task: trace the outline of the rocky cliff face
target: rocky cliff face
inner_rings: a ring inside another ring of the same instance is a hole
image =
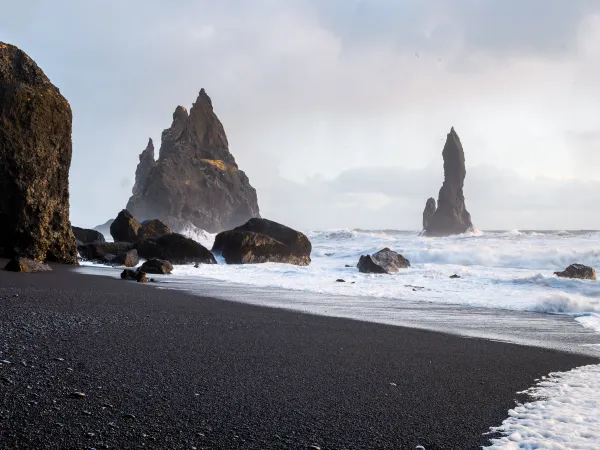
[[[151,138],[150,138],[146,148],[139,156],[139,163],[136,169],[135,182],[132,192],[134,196],[141,194],[143,188],[146,184],[155,162],[155,155],[153,142]]]
[[[31,58],[16,47],[0,42],[0,256],[7,257],[21,256],[39,261],[54,261],[77,265],[77,251],[69,220],[69,194],[68,179],[72,150],[71,132],[72,128],[72,116],[70,105]]]
[[[239,169],[233,156],[229,151],[227,137],[220,121],[214,113],[211,99],[202,89],[189,114],[184,107],[178,106],[174,113],[171,127],[163,131],[158,161],[154,161],[154,149],[150,144],[140,157],[133,194],[126,207],[140,221],[157,218],[161,219],[175,231],[179,231],[189,224],[213,233],[239,226],[254,217],[260,217],[256,192],[245,173]]]
[[[427,236],[445,236],[463,233],[473,229],[470,215],[466,208],[463,190],[466,173],[464,152],[459,138],[453,127],[448,135],[443,151],[444,169],[444,181],[439,193],[437,208],[432,217],[428,219],[424,231]],[[425,223],[425,214],[428,210],[427,205],[424,214]],[[430,199],[428,203],[431,209]]]

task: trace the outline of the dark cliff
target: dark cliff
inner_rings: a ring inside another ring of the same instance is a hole
[[[0,256],[5,257],[21,256],[39,261],[50,261],[77,264],[77,253],[74,236],[69,222],[69,186],[68,179],[72,153],[72,115],[69,103],[32,59],[17,47],[0,42]]]

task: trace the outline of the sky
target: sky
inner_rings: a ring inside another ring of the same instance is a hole
[[[600,103],[600,2],[592,0],[182,0],[103,0],[0,0],[0,40],[17,45],[32,57],[67,98],[73,110],[73,155],[70,173],[71,219],[74,225],[92,227],[116,216],[131,194],[138,157],[151,136],[158,146],[162,130],[169,127],[176,105],[191,106],[201,88],[205,88],[226,131],[232,153],[257,190],[262,216],[303,230],[341,228],[420,229],[426,198],[436,197],[443,181],[442,150],[446,135],[453,125],[463,142],[467,168],[465,187],[466,205],[479,229],[600,229]]]

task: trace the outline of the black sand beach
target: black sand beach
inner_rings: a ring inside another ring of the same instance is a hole
[[[104,277],[76,274],[66,267],[54,266],[54,273],[28,274],[0,273],[0,360],[5,360],[0,366],[0,448],[69,449],[89,448],[258,449],[282,448],[315,449],[401,449],[422,445],[426,449],[473,449],[487,443],[487,427],[500,424],[519,397],[516,393],[533,385],[535,379],[548,373],[598,362],[594,358],[452,335],[296,313],[198,297]]]

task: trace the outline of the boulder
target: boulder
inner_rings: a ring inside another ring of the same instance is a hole
[[[72,228],[76,241],[77,246],[90,243],[97,242],[106,242],[103,234],[97,230],[80,228],[78,227],[72,226]]]
[[[77,252],[75,240],[69,221],[69,185],[68,181],[72,152],[72,113],[69,103],[30,57],[15,46],[0,42],[0,257],[21,257],[39,261],[51,261],[77,265]]]
[[[130,267],[134,267],[138,265],[139,261],[139,256],[137,250],[133,249],[126,252],[119,253],[109,261],[112,264],[117,264],[121,266]]]
[[[139,269],[147,273],[154,274],[171,274],[173,269],[173,265],[169,261],[157,259],[153,258],[143,263]]]
[[[190,263],[211,264],[217,264],[216,260],[213,254],[201,244],[191,239],[177,233],[173,233],[161,237],[157,239],[140,241],[136,244],[136,248],[140,256],[148,260],[155,258],[169,261],[173,264],[186,264]]]
[[[125,242],[134,243],[138,241],[138,235],[141,225],[128,210],[122,210],[110,226],[110,232],[115,242]]]
[[[453,127],[448,135],[443,151],[444,169],[444,182],[439,192],[437,208],[430,218],[430,213],[432,205],[428,199],[425,210],[427,214],[427,223],[424,231],[426,236],[446,236],[464,233],[474,229],[470,215],[466,208],[463,190],[466,173],[464,152],[459,138]],[[424,213],[424,226],[425,224],[425,211]]]
[[[180,223],[191,223],[197,228],[211,232],[219,232],[242,224],[252,217],[260,217],[256,191],[251,185],[247,176],[238,166],[229,149],[228,141],[222,124],[214,112],[212,102],[203,88],[189,112],[180,105],[175,110],[171,127],[163,131],[158,159],[154,159],[154,147],[151,140],[140,156],[131,197],[125,207],[140,220],[159,218],[168,224],[174,231],[181,232]]]
[[[436,208],[436,202],[434,198],[429,198],[426,203],[425,210],[424,208],[423,215],[423,230],[427,230],[428,226],[432,219],[435,214]]]
[[[138,233],[138,240],[147,240],[156,239],[161,237],[172,233],[171,229],[164,223],[160,220],[156,219],[151,219],[153,220],[148,220],[142,223]]]
[[[453,279],[458,279],[462,278],[457,274],[453,274],[455,275],[452,275],[448,278]]]
[[[17,272],[42,272],[51,271],[51,267],[46,264],[41,263],[25,258],[18,257],[10,260],[5,267],[4,270],[8,271]]]
[[[135,280],[135,279],[137,272],[136,270],[130,269],[124,269],[120,276],[121,276],[121,279],[128,280]]]
[[[387,274],[398,272],[402,268],[410,267],[410,262],[400,254],[387,248],[385,248],[372,255],[362,255],[359,260],[357,266],[360,272],[364,273]]]
[[[99,262],[105,264],[121,264],[114,258],[121,258],[124,262],[124,257],[120,256],[129,253],[133,248],[133,244],[125,242],[92,242],[94,243],[85,244],[77,247],[80,255],[81,255],[82,259]]]
[[[281,224],[266,219],[252,218],[245,225],[220,233],[216,236],[212,251],[220,253],[228,264],[247,264],[273,262],[293,264],[302,266],[309,265],[311,261],[310,257],[312,246],[308,238],[302,233]]]
[[[592,280],[596,280],[596,274],[595,270],[591,267],[580,264],[572,264],[563,271],[561,272],[554,272],[554,276],[555,275],[562,278],[570,278]]]
[[[149,281],[146,276],[146,273],[140,270],[125,269],[121,274],[121,279],[128,280],[132,280],[143,283],[148,283]],[[155,280],[150,280],[153,281]]]

